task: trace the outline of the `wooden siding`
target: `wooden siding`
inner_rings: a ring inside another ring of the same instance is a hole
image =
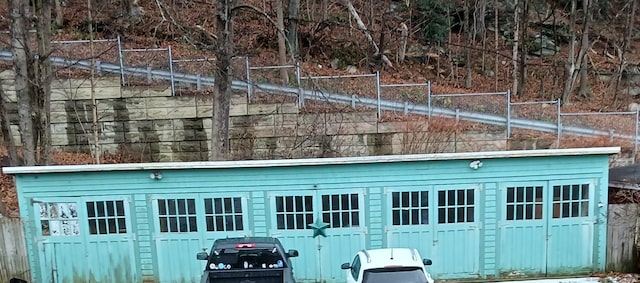
[[[603,155],[528,157],[483,159],[484,166],[476,170],[469,168],[469,160],[444,160],[361,164],[250,168],[159,170],[163,177],[159,180],[150,179],[148,170],[63,173],[16,174],[22,214],[32,231],[40,231],[32,217],[34,199],[41,201],[50,198],[89,200],[94,196],[128,196],[132,198],[131,219],[136,238],[137,272],[141,279],[158,280],[159,272],[156,244],[157,219],[152,208],[153,196],[166,195],[197,197],[207,193],[229,194],[245,193],[247,197],[249,225],[246,230],[256,237],[274,235],[273,204],[273,194],[284,192],[294,194],[327,192],[357,194],[366,202],[363,208],[365,231],[342,229],[329,229],[327,238],[310,239],[310,231],[280,234],[288,240],[286,248],[301,249],[301,256],[293,260],[295,265],[310,268],[316,266],[329,274],[327,278],[304,278],[310,280],[341,281],[340,263],[351,261],[349,255],[361,248],[375,248],[388,246],[387,228],[391,226],[389,222],[389,190],[419,189],[431,192],[432,197],[439,188],[475,188],[477,216],[471,225],[456,225],[456,233],[437,223],[437,218],[429,222],[435,233],[433,242],[421,243],[434,254],[423,253],[424,257],[433,259],[432,272],[442,278],[476,278],[509,277],[500,273],[500,245],[505,239],[499,238],[503,193],[504,183],[541,184],[549,188],[550,184],[577,180],[581,182],[592,182],[596,193],[590,196],[592,204],[602,202],[605,209],[593,208],[589,214],[598,218],[594,226],[594,262],[582,267],[594,271],[604,271],[605,254],[600,248],[606,246],[606,194],[608,156]],[[462,271],[459,266],[442,264],[451,260],[452,252],[460,249],[451,241],[444,241],[449,235],[477,242],[473,253],[461,255],[474,257],[464,260],[468,268]],[[37,243],[28,240],[29,257],[36,260],[32,275],[37,279],[43,264],[38,260]],[[188,262],[199,250],[172,250],[171,253],[185,253]],[[523,244],[512,253],[538,253]],[[330,247],[340,247],[339,254],[327,256]],[[470,228],[479,231],[475,239],[465,238],[475,234],[467,234]],[[191,283],[198,274],[184,280]],[[40,235],[33,235],[26,239],[37,239]],[[347,238],[348,234],[353,234],[359,238]],[[318,249],[317,257],[310,254]],[[192,243],[193,247],[203,248]]]
[[[607,237],[608,241],[606,255],[607,260],[606,271],[621,272],[637,272],[639,267],[638,262],[638,253],[636,244],[636,240],[639,227],[638,218],[640,211],[638,204],[611,204],[609,207]]]
[[[28,259],[25,247],[23,227],[20,219],[12,218],[7,218],[0,215],[0,282],[8,282],[12,278],[18,278],[30,281],[29,259]]]

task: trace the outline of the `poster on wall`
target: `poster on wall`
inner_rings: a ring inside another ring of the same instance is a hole
[[[38,207],[40,218],[42,236],[76,236],[80,235],[80,228],[79,230],[77,203],[68,202],[61,202],[59,203],[40,203]]]

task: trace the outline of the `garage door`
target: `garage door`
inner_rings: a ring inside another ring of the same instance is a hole
[[[480,186],[475,185],[450,185],[428,186],[421,188],[412,187],[387,189],[385,194],[386,202],[386,221],[387,247],[408,247],[417,248],[423,257],[433,259],[433,265],[429,268],[433,276],[438,279],[479,277],[479,262],[480,258],[479,245],[479,214],[477,202]]]
[[[300,253],[300,257],[292,259],[295,268],[294,273],[297,282],[320,282],[320,280],[331,282],[344,282],[344,271],[340,269],[341,263],[350,261],[355,253],[366,246],[366,234],[363,190],[354,190],[337,189],[333,190],[298,191],[294,190],[275,192],[269,192],[269,209],[272,215],[270,235],[279,238],[286,249],[297,249]],[[327,223],[326,237],[318,236],[314,238],[314,230],[309,225],[320,222]]]
[[[137,261],[134,244],[135,240],[130,215],[130,199],[126,196],[111,196],[107,197],[75,198],[57,198],[33,199],[34,205],[34,217],[37,224],[36,238],[42,278],[38,282],[135,282],[138,277],[136,265]]]
[[[217,194],[173,194],[153,195],[151,199],[153,209],[154,235],[158,277],[161,283],[182,282],[199,282],[205,262],[196,260],[196,252],[209,250],[215,239],[251,235],[247,217],[247,193],[219,193]]]

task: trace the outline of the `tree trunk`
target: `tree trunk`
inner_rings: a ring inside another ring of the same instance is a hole
[[[299,47],[298,26],[298,22],[300,6],[300,0],[289,0],[288,11],[288,18],[287,37],[289,45],[289,53],[293,58],[297,58],[299,54]]]
[[[96,62],[95,58],[94,45],[93,21],[91,0],[87,0],[87,5],[89,24],[89,41],[91,66],[90,67],[90,87],[92,107],[92,127],[91,127],[93,135],[93,149],[91,150],[94,160],[94,164],[100,164],[100,155],[101,151],[100,149],[99,130],[98,121],[97,106],[95,86],[95,68]]]
[[[211,153],[210,160],[227,160],[229,157],[229,104],[231,92],[231,59],[233,55],[233,32],[231,12],[233,6],[234,0],[218,0],[216,8],[216,35],[218,40],[216,47],[216,62],[215,83],[213,103],[212,128]]]
[[[10,5],[12,22],[10,27],[11,31],[11,46],[15,76],[14,82],[18,105],[18,112],[20,135],[23,148],[23,157],[24,165],[36,165],[36,159],[33,126],[33,121],[31,113],[31,108],[32,102],[29,82],[30,52],[27,42],[26,20],[24,14],[28,9],[27,1],[19,0],[11,0]]]
[[[494,28],[494,36],[495,52],[494,73],[495,91],[498,91],[498,87],[499,67],[499,60],[500,62],[499,53],[499,36],[498,32],[499,28],[496,27],[500,26],[498,24],[499,13],[497,5],[494,5]]]
[[[518,88],[519,84],[518,79],[518,62],[519,40],[519,28],[520,24],[519,17],[519,1],[515,0],[514,3],[515,7],[514,16],[514,21],[515,29],[513,37],[512,61],[513,69],[512,76],[513,82],[511,93],[512,95],[517,97],[518,93]]]
[[[401,38],[401,44],[399,48],[398,56],[398,60],[399,62],[403,62],[405,60],[407,45],[409,32],[408,34],[408,28],[406,24],[401,22],[400,26]]]
[[[55,20],[55,24],[57,28],[60,28],[64,26],[64,20],[63,11],[61,3],[62,0],[54,0],[55,2],[55,9],[56,15]]]
[[[579,56],[581,56],[580,60],[581,64],[580,71],[580,82],[579,95],[584,98],[589,97],[590,93],[588,82],[588,63],[586,54],[589,47],[589,28],[591,19],[590,14],[592,5],[590,0],[583,0],[584,19],[583,24],[583,29],[580,52]]]
[[[278,32],[277,30],[277,34],[279,65],[283,66],[287,65],[287,51],[285,39],[284,26],[284,13],[283,0],[276,0],[277,26]],[[288,76],[287,71],[284,67],[279,69],[283,85],[288,85]]]
[[[635,18],[637,4],[637,0],[630,0],[631,4],[630,10],[628,15],[627,22],[626,31],[624,39],[624,47],[626,51],[630,50],[631,46],[631,39],[633,36],[634,24],[636,19]]]
[[[570,28],[569,32],[571,35],[569,50],[567,61],[565,67],[565,82],[561,98],[564,105],[570,103],[570,97],[573,90],[573,84],[574,82],[572,78],[576,68],[575,63],[575,57],[576,37],[575,33],[576,29],[575,27],[576,23],[576,12],[577,0],[571,0],[571,11],[570,22],[569,24]]]
[[[523,0],[522,3],[523,7],[520,28],[521,32],[520,39],[523,42],[520,45],[519,75],[518,84],[519,82],[518,90],[518,94],[515,96],[521,95],[525,92],[526,88],[527,78],[527,59],[528,49],[527,42],[528,32],[529,10],[529,0]]]
[[[36,0],[35,11],[38,20],[37,25],[38,49],[39,56],[36,61],[38,73],[34,80],[36,88],[35,94],[36,96],[34,109],[31,111],[36,113],[36,128],[38,135],[37,149],[41,151],[38,160],[38,164],[51,164],[51,140],[50,117],[50,103],[52,72],[52,68],[50,58],[51,51],[52,29],[51,25],[52,21],[52,9],[50,0]]]
[[[465,51],[465,88],[470,89],[472,86],[472,72],[471,51],[471,47],[473,43],[474,33],[470,29],[470,4],[469,2],[473,0],[465,0],[464,5],[464,20],[463,24],[464,34],[466,38]]]
[[[321,6],[322,20],[322,21],[326,21],[328,18],[328,12],[329,0],[322,0]]]
[[[7,148],[9,157],[9,161],[11,166],[17,166],[22,164],[20,157],[17,152],[17,150],[11,129],[8,111],[5,102],[7,97],[1,83],[0,85],[0,113],[1,125],[3,141]]]
[[[383,52],[383,50],[380,50],[374,40],[369,31],[364,24],[361,19],[355,8],[350,0],[342,0],[343,5],[346,6],[349,11],[351,16],[355,19],[358,27],[364,34],[368,42],[374,50],[374,56],[380,56],[381,60],[388,66],[393,67],[393,65]]]
[[[486,0],[476,0],[475,3],[475,32],[474,39],[477,41],[484,40],[485,36],[486,27],[485,23],[486,11],[486,7],[487,5]]]

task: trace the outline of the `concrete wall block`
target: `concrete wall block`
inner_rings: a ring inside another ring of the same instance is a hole
[[[282,103],[279,108],[278,111],[278,113],[283,114],[297,114],[299,113],[299,109],[297,103]]]
[[[323,124],[316,124],[309,123],[305,124],[300,124],[300,125],[296,127],[297,134],[298,136],[313,137],[318,136],[322,136],[326,134],[326,124],[322,123]]]
[[[239,116],[248,115],[248,105],[246,104],[231,104],[230,106],[229,115],[232,116]],[[211,110],[213,108],[209,109],[209,113],[208,117],[210,117],[212,112],[211,111]]]
[[[181,142],[177,142],[177,150],[181,152],[198,152],[202,151],[202,144],[198,141],[185,141]]]
[[[66,134],[57,134],[59,133],[53,134],[52,132],[51,138],[51,142],[52,146],[62,146],[70,144],[72,144],[73,143],[69,140],[69,136]]]
[[[326,113],[326,119],[327,123],[355,123],[364,122],[377,123],[377,112],[352,112],[350,113]]]
[[[267,126],[265,127],[235,127],[228,129],[230,130],[229,135],[234,138],[246,138],[267,137],[271,137],[275,136],[276,128]]]
[[[67,112],[53,112],[53,110],[50,114],[50,122],[53,123],[64,123],[68,122]]]
[[[7,69],[0,72],[0,80],[13,80],[15,77],[15,72],[11,69]]]
[[[326,120],[325,114],[323,113],[304,113],[306,114],[302,114],[298,115],[298,124],[325,124]]]
[[[167,111],[168,113],[169,108],[149,108],[151,109],[147,109],[147,117],[151,118],[156,117],[166,117],[168,116]]]
[[[274,115],[275,125],[277,127],[291,125],[297,125],[299,122],[299,114],[282,114],[278,115]]]
[[[404,131],[408,126],[407,127],[407,122],[400,121],[398,122],[394,121],[392,122],[381,122],[377,124],[377,133],[394,133]]]
[[[278,113],[278,111],[280,104],[249,104],[248,107],[248,115],[272,114],[274,114]]]
[[[331,135],[335,135],[354,134],[375,133],[377,128],[377,124],[368,122],[363,122],[359,123],[337,123],[331,124],[327,123],[326,134]]]
[[[242,116],[230,117],[229,127],[262,127],[269,126],[274,127],[274,120],[276,115],[257,115],[253,116],[249,115],[247,116]]]
[[[164,86],[151,87],[135,86],[130,87],[122,87],[122,98],[137,97],[168,97],[173,96],[170,87]]]
[[[182,107],[178,107],[166,108],[167,110],[167,114],[166,118],[177,119],[192,118],[197,117],[197,110],[195,106],[194,104],[194,106]]]
[[[17,96],[15,90],[10,89],[6,89],[4,85],[2,86],[5,93],[5,101],[12,103],[16,103],[17,101]]]
[[[51,133],[54,134],[67,134],[68,130],[68,126],[69,127],[67,123],[55,123],[57,124],[51,123]]]
[[[157,120],[148,120],[150,121],[152,126],[152,130],[157,130],[170,131],[174,130],[174,127],[173,120],[169,119],[159,119]],[[146,126],[146,124],[143,125]]]
[[[182,107],[196,107],[196,101],[195,97],[187,96],[173,96],[169,97],[146,97],[146,103],[148,108],[161,108]]]
[[[52,89],[52,93],[51,98],[52,101],[63,100],[68,100],[72,99],[76,100],[81,99],[91,99],[92,95],[90,88],[73,88],[71,89]],[[96,99],[118,98],[121,97],[120,91],[120,87],[103,87],[99,88],[95,88],[95,95]]]
[[[138,97],[134,98],[127,98],[125,101],[125,105],[126,109],[130,110],[135,109],[147,109],[146,102],[147,102],[146,99],[142,98],[136,98]]]
[[[230,105],[247,104],[247,102],[248,104],[246,92],[245,94],[239,95],[231,95],[230,100]]]
[[[148,118],[146,109],[130,109],[127,114],[128,118],[128,120],[134,120],[132,121],[139,120],[147,120]],[[125,117],[118,116],[119,120]]]

